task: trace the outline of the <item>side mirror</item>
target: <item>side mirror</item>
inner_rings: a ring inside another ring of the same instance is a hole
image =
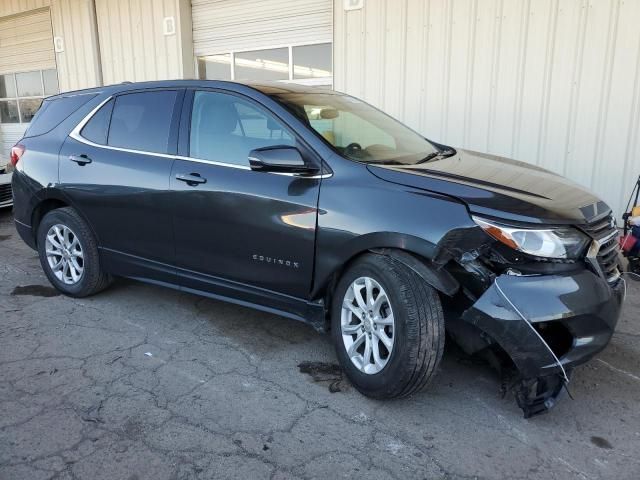
[[[250,163],[251,169],[255,171],[278,172],[301,173],[310,173],[317,172],[318,168],[307,163],[303,158],[300,152],[297,148],[290,146],[271,146],[252,150],[249,154],[248,158]]]

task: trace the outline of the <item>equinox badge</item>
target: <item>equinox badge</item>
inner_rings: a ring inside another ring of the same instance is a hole
[[[299,262],[294,261],[290,260],[275,258],[256,254],[252,254],[252,259],[255,261],[263,262],[281,266],[297,269],[299,268]]]

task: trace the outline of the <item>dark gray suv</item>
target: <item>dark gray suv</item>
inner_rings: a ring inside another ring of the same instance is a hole
[[[510,375],[510,387],[527,417],[548,410],[570,378],[572,370],[604,348],[613,334],[623,299],[616,226],[610,208],[591,193],[550,172],[512,160],[454,148],[430,141],[366,103],[333,91],[278,84],[246,84],[210,81],[168,81],[117,85],[58,95],[45,100],[26,134],[12,151],[16,227],[24,241],[39,252],[43,269],[53,285],[65,294],[81,297],[106,289],[113,276],[124,276],[278,313],[331,332],[343,369],[360,392],[379,399],[410,395],[426,385],[438,368],[445,342],[445,332],[469,354],[483,355]]]

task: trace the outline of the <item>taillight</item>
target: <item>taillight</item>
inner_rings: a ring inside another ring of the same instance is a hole
[[[10,155],[10,162],[13,167],[15,167],[25,151],[25,147],[24,146],[20,144],[16,144],[16,145],[12,147]]]

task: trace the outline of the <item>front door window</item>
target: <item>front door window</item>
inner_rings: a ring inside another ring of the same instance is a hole
[[[249,166],[248,156],[250,151],[257,148],[278,145],[295,146],[295,140],[284,125],[267,112],[250,102],[233,95],[214,92],[198,91],[194,97],[190,135],[190,157],[237,165]]]

